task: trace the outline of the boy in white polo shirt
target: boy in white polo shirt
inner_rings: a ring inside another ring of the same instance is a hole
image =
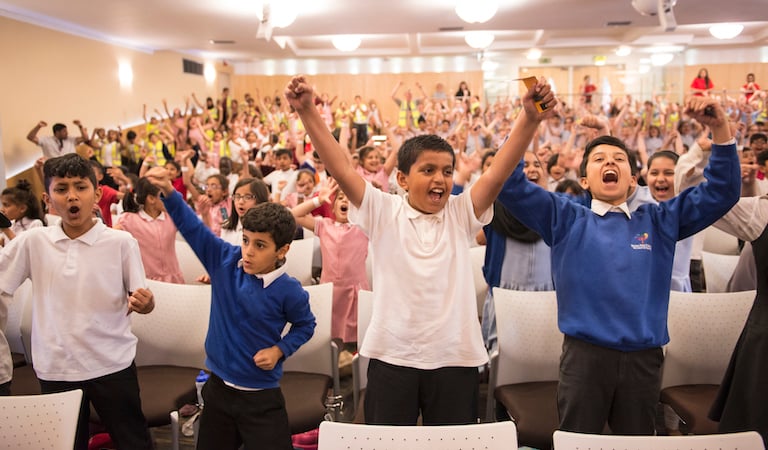
[[[527,148],[541,120],[551,115],[556,102],[548,85],[538,84],[526,94],[525,112],[519,115],[508,140],[496,156],[494,163],[468,191],[450,198],[455,157],[451,145],[436,135],[420,135],[405,142],[398,153],[398,184],[408,193],[404,198],[379,191],[363,179],[350,164],[348,153],[335,140],[314,106],[311,84],[299,75],[289,83],[285,92],[288,102],[298,113],[319,155],[351,202],[350,220],[366,231],[373,246],[375,285],[373,315],[360,353],[370,358],[365,408],[366,422],[374,424],[414,425],[420,413],[425,425],[477,423],[478,367],[487,362],[477,315],[469,253],[470,241],[492,217],[492,203],[519,160],[513,156],[517,147]],[[546,106],[545,112],[539,112],[534,105],[534,96]]]
[[[149,313],[154,307],[153,295],[146,287],[146,280],[137,242],[126,232],[110,229],[93,217],[93,210],[101,193],[89,162],[75,153],[47,160],[43,168],[47,200],[61,218],[61,225],[37,228],[17,236],[0,252],[0,292],[11,294],[28,278],[32,281],[32,353],[35,369],[43,393],[83,389],[83,397],[74,449],[87,450],[90,404],[94,406],[117,448],[134,449],[149,449],[153,447],[141,405],[134,361],[137,339],[131,332],[130,312]]]

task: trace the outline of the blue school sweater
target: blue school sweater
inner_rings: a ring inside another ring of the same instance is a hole
[[[241,258],[241,249],[218,238],[204,225],[184,201],[179,193],[175,191],[163,200],[167,211],[182,234],[202,263],[211,278],[212,297],[209,326],[205,344],[206,354],[206,366],[225,381],[244,387],[261,389],[276,388],[282,375],[282,361],[293,353],[313,335],[316,322],[309,305],[309,296],[297,280],[284,273],[265,288],[261,279],[245,273],[239,265]],[[257,351],[277,345],[285,355],[272,370],[266,371],[255,366],[253,358]],[[292,324],[290,330],[284,337],[280,336],[287,322]]]
[[[505,184],[499,197],[504,206],[523,223],[539,233],[552,250],[552,268],[558,303],[558,326],[564,334],[597,345],[623,351],[634,351],[662,346],[668,342],[667,317],[671,274],[676,241],[691,236],[719,219],[738,201],[741,183],[739,163],[735,145],[721,146],[713,145],[712,157],[704,175],[708,182],[689,189],[670,200],[657,205],[651,204],[641,205],[629,218],[623,213],[610,212],[602,217],[572,200],[547,191],[527,181],[520,164]]]

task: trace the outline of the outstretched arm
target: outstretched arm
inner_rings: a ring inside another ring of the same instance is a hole
[[[334,138],[313,104],[313,96],[312,87],[303,76],[296,76],[288,84],[285,90],[285,96],[288,102],[298,113],[307,132],[310,136],[313,144],[321,159],[325,163],[328,170],[348,197],[351,203],[358,208],[362,202],[365,190],[365,180],[353,169],[349,159],[349,152],[342,148]]]
[[[475,183],[471,190],[472,201],[475,214],[478,218],[491,206],[501,190],[503,183],[511,174],[525,153],[541,121],[555,114],[554,110],[557,103],[549,85],[540,80],[535,86],[528,90],[523,99],[524,109],[517,117],[508,138],[497,153],[491,166]],[[537,100],[547,107],[543,112],[539,112],[535,104]]]
[[[330,203],[331,197],[338,189],[337,183],[330,177],[326,182],[322,184],[317,197],[305,201],[297,205],[290,211],[299,225],[310,230],[314,230],[317,218],[310,213],[317,208],[323,203]]]
[[[37,125],[30,130],[27,136],[27,140],[36,144],[36,145],[40,145],[38,140],[37,135],[40,129],[41,128],[47,126],[47,123],[44,121],[39,121]]]

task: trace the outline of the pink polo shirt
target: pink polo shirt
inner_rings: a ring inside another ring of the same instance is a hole
[[[147,278],[154,280],[179,284],[184,284],[184,280],[177,257],[175,248],[176,228],[170,217],[164,212],[154,219],[142,210],[137,213],[122,213],[117,220],[117,225],[124,230],[129,232],[138,242],[142,260]]]

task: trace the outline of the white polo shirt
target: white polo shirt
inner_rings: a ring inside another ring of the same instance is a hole
[[[82,381],[114,373],[129,367],[135,356],[137,339],[131,332],[131,323],[128,314],[128,293],[147,286],[137,241],[127,232],[111,229],[99,221],[87,233],[75,239],[68,238],[60,226],[36,228],[21,234],[0,251],[0,292],[13,293],[26,278],[32,279],[32,354],[38,379],[54,381]]]
[[[351,207],[349,219],[368,235],[373,249],[373,282],[375,286],[372,316],[360,353],[365,356],[396,365],[428,370],[451,366],[474,367],[487,363],[488,357],[483,344],[478,316],[469,249],[478,231],[493,218],[492,207],[484,212],[479,220],[475,216],[469,190],[458,196],[451,196],[443,210],[435,214],[424,214],[412,208],[405,197],[384,193],[367,183],[361,208]]]
[[[38,146],[41,147],[44,157],[48,158],[52,158],[64,155],[65,154],[76,152],[76,138],[69,137],[60,142],[58,139],[53,136],[46,136],[38,138]]]

